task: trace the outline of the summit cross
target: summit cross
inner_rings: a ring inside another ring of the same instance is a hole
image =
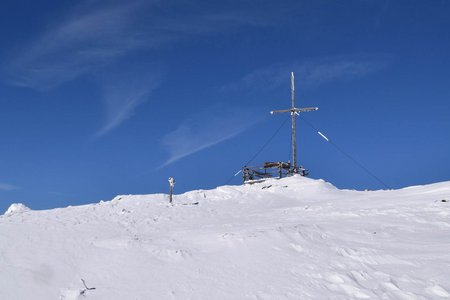
[[[282,113],[286,113],[290,111],[292,120],[292,139],[291,137],[292,143],[292,173],[298,173],[297,159],[296,148],[296,116],[302,112],[317,111],[319,107],[299,108],[295,108],[295,100],[294,96],[295,92],[294,81],[294,74],[295,73],[291,72],[291,109],[275,110],[270,111],[271,114]]]

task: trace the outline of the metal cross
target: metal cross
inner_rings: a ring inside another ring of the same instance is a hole
[[[300,108],[295,108],[294,91],[295,93],[294,80],[294,74],[295,73],[291,72],[291,99],[292,105],[290,109],[278,110],[274,110],[269,113],[273,114],[278,113],[283,113],[290,112],[292,117],[292,139],[291,137],[292,143],[292,159],[293,167],[292,171],[293,173],[297,173],[298,171],[297,167],[296,152],[296,115],[299,115],[299,113],[304,112],[314,111],[318,110],[318,107]]]

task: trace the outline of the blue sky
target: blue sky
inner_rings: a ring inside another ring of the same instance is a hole
[[[0,13],[1,63],[0,70],[0,210],[4,211],[12,202],[23,202],[35,210],[107,200],[118,194],[167,192],[167,178],[172,175],[177,181],[176,192],[222,185],[248,161],[282,123],[286,116],[269,114],[269,110],[288,108],[290,100],[290,71],[296,74],[296,99],[299,106],[318,106],[321,110],[305,114],[305,118],[355,159],[393,188],[449,180],[450,126],[450,74],[449,1],[98,1],[22,1],[3,1]],[[342,188],[382,188],[380,184],[319,136],[316,132],[300,119],[298,123],[299,162],[310,170],[312,178],[322,178]],[[288,123],[252,164],[272,160],[288,160],[290,153],[290,129]],[[230,184],[240,184],[238,175]]]

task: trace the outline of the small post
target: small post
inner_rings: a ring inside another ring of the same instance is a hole
[[[173,193],[175,182],[174,178],[173,177],[169,177],[168,181],[169,185],[169,200],[170,204],[172,204],[173,198]]]

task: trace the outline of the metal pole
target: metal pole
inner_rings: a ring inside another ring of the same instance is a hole
[[[296,118],[295,103],[294,96],[295,92],[294,79],[294,74],[295,73],[291,72],[291,99],[292,105],[291,109],[292,123],[292,139],[291,137],[292,143],[292,154],[293,172],[295,173],[297,169],[296,156]]]
[[[173,192],[175,183],[175,179],[174,181],[173,177],[169,177],[168,181],[169,183],[169,203],[172,204],[173,198]]]

